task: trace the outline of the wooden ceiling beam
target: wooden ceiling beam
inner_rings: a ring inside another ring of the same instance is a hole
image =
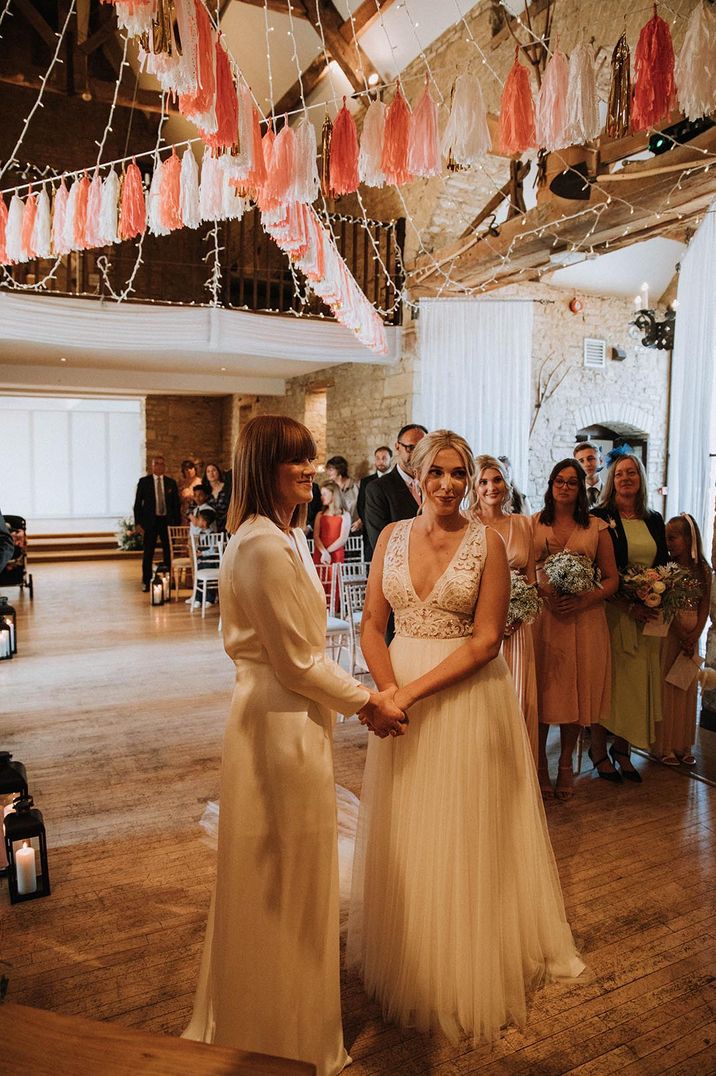
[[[278,116],[293,111],[301,102],[301,93],[306,99],[326,75],[328,69],[324,56],[320,55],[314,59],[310,65],[302,72],[301,79],[295,81],[274,106],[274,114]]]
[[[42,39],[50,48],[53,53],[57,45],[57,35],[55,31],[46,21],[40,13],[29,0],[14,0],[13,7],[23,18],[38,34]]]
[[[287,0],[267,0],[266,4],[261,0],[240,0],[241,3],[260,8],[262,11],[266,5],[269,11],[280,14],[288,15],[289,11]],[[308,19],[309,17],[299,4],[292,2],[292,12],[294,16],[303,19]]]
[[[349,42],[353,40],[354,32],[356,37],[369,30],[392,5],[396,0],[364,0],[354,12],[351,19],[350,17],[342,23],[340,31],[345,40]]]
[[[373,74],[378,74],[372,63],[352,35],[347,41],[343,34],[344,20],[332,0],[296,0],[303,4],[305,10],[320,33],[322,27],[323,38],[332,57],[339,65],[356,92],[365,89],[365,81]]]

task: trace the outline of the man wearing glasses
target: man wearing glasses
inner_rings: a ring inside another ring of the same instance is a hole
[[[365,525],[371,548],[375,548],[380,533],[390,523],[415,517],[421,502],[419,485],[413,474],[411,463],[412,452],[417,444],[429,432],[423,425],[411,423],[402,427],[395,444],[396,464],[392,471],[367,486],[365,500]]]

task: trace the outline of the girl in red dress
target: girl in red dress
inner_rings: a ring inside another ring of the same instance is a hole
[[[343,510],[340,489],[336,483],[328,482],[321,489],[321,497],[322,509],[317,515],[313,526],[314,543],[313,560],[317,564],[343,563],[345,559],[345,545],[350,533],[351,518],[349,512]],[[331,582],[324,583],[329,594]]]

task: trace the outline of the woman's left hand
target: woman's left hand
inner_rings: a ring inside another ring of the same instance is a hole
[[[331,559],[331,555],[326,549],[322,550],[320,555],[321,557],[321,563],[325,565],[329,565],[332,563]]]

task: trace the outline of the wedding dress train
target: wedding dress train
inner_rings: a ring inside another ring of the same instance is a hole
[[[349,921],[347,959],[361,971],[367,991],[380,1001],[387,1020],[424,1030],[440,1027],[454,1041],[466,1033],[475,1040],[492,1039],[506,1023],[525,1023],[528,992],[547,978],[578,976],[583,970],[568,925],[529,743],[509,670],[501,655],[469,678],[411,707],[408,735],[396,738],[370,738],[362,791]],[[396,634],[389,651],[398,685],[408,683],[439,664],[472,633],[474,612],[486,550],[484,525],[471,521],[455,557],[426,600],[420,601],[412,585],[407,561],[412,521],[398,522],[386,550],[383,590],[395,613]]]

